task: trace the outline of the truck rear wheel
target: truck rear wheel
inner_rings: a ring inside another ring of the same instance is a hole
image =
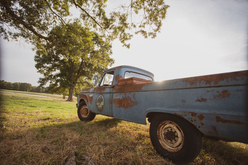
[[[177,164],[185,164],[189,163],[195,159],[199,153],[201,149],[202,137],[201,133],[191,124],[187,121],[179,117],[171,115],[163,114],[164,115],[159,114],[154,116],[151,121],[150,130],[150,135],[151,141],[154,147],[159,154]]]
[[[86,105],[82,102],[81,104],[80,102],[77,113],[80,120],[83,121],[87,121],[85,122],[92,121],[94,119],[96,114],[92,112],[88,109],[87,105]]]

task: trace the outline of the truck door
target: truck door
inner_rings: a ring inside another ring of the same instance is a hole
[[[110,102],[112,97],[113,85],[114,75],[114,71],[110,71],[106,73],[105,73],[102,79],[101,80],[100,85],[94,89],[93,100],[92,110],[97,113],[104,114],[104,115],[113,116],[112,107],[110,106]]]

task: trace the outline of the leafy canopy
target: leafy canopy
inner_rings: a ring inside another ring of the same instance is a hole
[[[72,17],[73,9],[75,9],[80,12],[79,20],[84,23],[84,25],[103,35],[110,40],[119,39],[123,46],[129,47],[127,41],[131,39],[133,35],[130,30],[133,29],[134,33],[138,34],[139,33],[146,37],[150,37],[154,38],[161,28],[163,19],[165,19],[167,9],[169,6],[165,4],[163,0],[130,0],[128,5],[123,5],[117,6],[113,9],[107,9],[108,0],[1,0],[0,3],[0,26],[0,35],[7,39],[18,39],[21,37],[34,44],[36,44],[37,40],[43,40],[53,42],[53,39],[48,35],[51,29],[61,23],[65,25]],[[117,2],[112,0],[111,4],[115,4]]]

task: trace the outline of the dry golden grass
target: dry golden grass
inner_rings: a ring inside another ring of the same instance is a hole
[[[3,112],[1,115],[0,158],[0,164],[33,164],[43,164],[60,165],[65,163],[71,150],[75,147],[76,155],[76,160],[77,164],[86,164],[81,158],[83,154],[93,159],[94,163],[98,165],[114,164],[118,165],[127,164],[150,165],[172,164],[167,160],[158,155],[152,145],[149,136],[149,125],[142,125],[128,122],[99,115],[91,122],[87,123],[79,121],[76,114],[75,102],[71,103],[66,101],[52,98],[39,98],[14,94],[4,94],[1,109]],[[221,141],[214,141],[204,138],[202,151],[192,164],[248,164],[248,145],[240,143],[228,143]]]

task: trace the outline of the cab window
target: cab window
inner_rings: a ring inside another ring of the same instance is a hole
[[[101,86],[108,86],[113,84],[114,75],[114,71],[109,72],[105,73],[104,77],[103,77],[101,82],[100,85]]]

